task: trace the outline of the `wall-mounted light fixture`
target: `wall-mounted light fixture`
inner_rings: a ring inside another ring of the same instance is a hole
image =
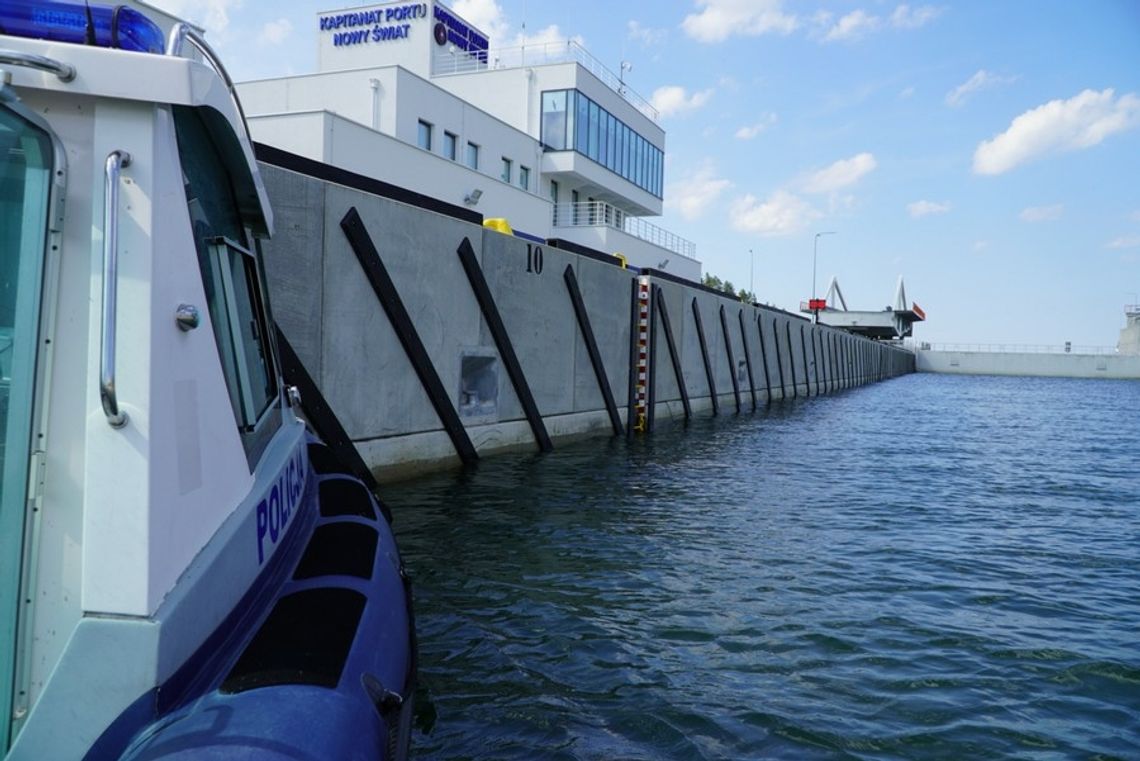
[[[465,204],[475,206],[481,198],[483,192],[481,189],[474,189],[466,195],[463,200]]]

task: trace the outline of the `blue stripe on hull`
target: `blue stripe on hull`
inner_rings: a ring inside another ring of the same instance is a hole
[[[247,758],[375,759],[402,756],[406,750],[414,675],[414,636],[409,594],[393,534],[361,482],[339,473],[317,474],[309,468],[308,484],[288,532],[256,580],[223,622],[162,686],[139,698],[103,735],[87,755],[88,759],[116,758],[133,759],[224,759]],[[322,553],[313,538],[319,534],[347,536],[358,530],[376,539],[359,545],[372,551],[371,562],[346,565],[326,548]],[[360,611],[346,616],[344,600],[361,599]],[[346,636],[345,649],[338,653],[335,639]],[[321,600],[336,606],[321,613]],[[360,567],[371,570],[369,578],[361,578]],[[364,500],[347,506],[345,500]]]

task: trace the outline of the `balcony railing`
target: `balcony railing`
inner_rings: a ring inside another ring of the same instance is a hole
[[[590,227],[605,226],[625,233],[690,259],[696,259],[696,247],[694,243],[648,222],[639,217],[630,216],[608,203],[595,201],[589,202],[555,204],[553,211],[553,224],[555,228],[564,227]]]
[[[621,79],[576,42],[569,40],[564,42],[541,43],[516,47],[493,49],[489,52],[469,53],[461,51],[436,53],[433,59],[432,72],[434,76],[470,73],[480,71],[518,68],[563,63],[577,63],[615,91],[647,117],[655,121],[659,121],[659,112],[646,100],[631,89]]]

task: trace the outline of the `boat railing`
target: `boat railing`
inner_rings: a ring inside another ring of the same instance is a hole
[[[638,217],[629,215],[609,203],[598,201],[554,204],[552,224],[556,228],[605,226],[625,233],[687,258],[696,260],[696,247],[694,243]]]
[[[127,414],[119,409],[116,386],[116,342],[117,320],[119,190],[121,169],[130,165],[130,155],[124,151],[116,150],[109,154],[105,163],[105,183],[103,225],[103,266],[100,371],[100,393],[102,404],[108,423],[115,428],[123,427],[127,421]]]
[[[70,82],[76,77],[76,70],[74,66],[48,57],[18,51],[6,50],[0,50],[0,65],[13,65],[31,68],[56,74],[62,82]]]
[[[480,71],[520,68],[563,63],[577,63],[621,96],[643,114],[654,121],[659,121],[660,113],[650,102],[630,88],[621,77],[614,73],[573,39],[567,41],[528,44],[520,46],[472,52],[444,50],[435,54],[432,64],[432,76],[441,76],[470,73]]]
[[[221,77],[227,87],[232,101],[241,119],[246,138],[251,147],[253,142],[244,110],[236,92],[235,84],[222,63],[220,58],[196,28],[184,22],[179,22],[172,27],[167,40],[166,55],[174,57],[183,57],[185,43],[189,42]]]

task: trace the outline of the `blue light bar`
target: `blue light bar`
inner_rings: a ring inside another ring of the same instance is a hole
[[[107,6],[74,2],[56,2],[37,0],[4,0],[0,5],[0,34],[69,43],[89,44],[101,47],[160,54],[165,51],[164,35],[158,26],[139,12],[123,5]]]

